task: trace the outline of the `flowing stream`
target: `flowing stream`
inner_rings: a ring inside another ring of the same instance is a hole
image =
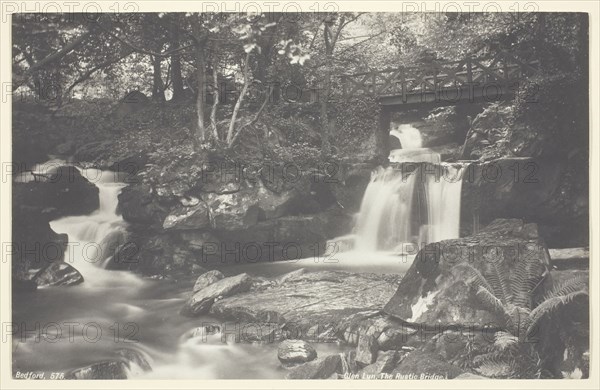
[[[221,321],[209,316],[189,318],[180,315],[179,311],[189,296],[193,285],[193,279],[176,282],[143,278],[128,271],[107,270],[103,267],[115,244],[123,240],[127,225],[117,213],[117,197],[124,185],[118,182],[113,172],[84,169],[81,173],[99,188],[100,205],[98,210],[89,215],[66,217],[51,222],[52,229],[59,233],[67,233],[70,239],[64,259],[81,272],[85,280],[82,284],[69,287],[48,287],[42,291],[14,295],[13,303],[13,322],[17,327],[13,341],[13,372],[42,372],[48,380],[53,373],[60,373],[91,364],[118,359],[117,352],[122,349],[135,350],[147,359],[152,367],[152,371],[146,371],[133,363],[127,377],[142,379],[197,379],[282,378],[288,373],[281,366],[277,358],[277,343],[249,344],[237,342],[218,333],[209,335],[192,332],[206,323],[219,325]],[[255,275],[274,276],[299,268],[298,264],[280,264],[266,263],[225,267],[221,272],[231,276],[245,271]],[[341,348],[335,344],[315,344],[318,354],[324,356],[339,352]]]
[[[80,172],[99,188],[99,209],[89,215],[65,217],[51,222],[51,229],[70,237],[64,260],[81,272],[86,281],[78,286],[45,288],[43,292],[17,294],[13,298],[13,323],[17,325],[17,336],[13,337],[13,372],[43,372],[48,379],[52,373],[63,372],[105,360],[114,360],[121,349],[135,350],[149,361],[153,370],[147,371],[133,363],[128,378],[192,379],[283,378],[287,372],[277,360],[277,343],[248,344],[238,343],[219,334],[207,335],[192,332],[205,324],[219,324],[219,320],[206,316],[191,319],[180,315],[179,311],[190,294],[195,279],[178,281],[146,279],[127,271],[103,269],[115,246],[126,240],[127,224],[117,212],[118,195],[124,186],[112,172],[87,169]],[[413,172],[408,174],[394,166],[375,170],[363,198],[353,234],[332,240],[330,253],[322,256],[332,261],[318,261],[313,258],[290,262],[245,264],[225,267],[221,270],[227,276],[242,273],[272,277],[302,267],[351,270],[357,272],[404,273],[409,267],[417,250],[407,251],[405,246],[457,237],[459,229],[461,181],[456,179],[463,169],[459,166],[439,163],[439,156],[421,147],[419,134],[404,128],[402,144],[416,147],[401,152],[392,150],[391,158],[401,156],[414,161],[426,161],[441,169],[442,177],[428,177],[424,180]],[[322,356],[340,352],[344,348],[336,344],[315,344],[318,354]]]

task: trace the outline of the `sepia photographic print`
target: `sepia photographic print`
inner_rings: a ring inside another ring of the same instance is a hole
[[[2,2],[2,388],[62,388],[101,387],[188,388],[270,386],[385,387],[397,388],[506,386],[512,388],[594,388],[598,385],[597,332],[597,279],[592,235],[597,218],[598,3],[580,1],[577,6],[531,2],[173,2]]]

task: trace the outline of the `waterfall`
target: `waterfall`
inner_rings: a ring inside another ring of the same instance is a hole
[[[422,164],[410,163],[417,169],[408,173],[394,165],[386,168],[379,167],[373,173],[362,200],[355,228],[355,249],[362,251],[389,251],[408,243],[421,244],[459,237],[460,219],[460,209],[463,167],[446,164]]]
[[[427,200],[428,221],[427,230],[427,240],[424,242],[436,242],[447,239],[458,238],[460,226],[461,198],[463,167],[446,164],[440,164],[441,175],[427,175],[425,188]]]
[[[402,149],[415,149],[422,148],[422,137],[420,131],[416,128],[411,125],[407,124],[402,124],[391,130],[389,134],[397,138],[402,146]]]
[[[392,167],[384,168],[379,167],[373,174],[362,200],[356,228],[356,249],[363,251],[390,250],[402,243],[411,241],[411,217],[413,204],[415,181],[415,175],[404,176],[401,171]]]
[[[462,179],[463,167],[459,165],[442,163],[440,155],[422,146],[422,138],[419,130],[410,125],[400,125],[390,131],[390,134],[398,138],[402,145],[402,149],[391,150],[389,158],[390,162],[397,163],[385,168],[379,166],[373,173],[362,200],[355,226],[354,250],[362,252],[387,251],[398,251],[404,244],[419,245],[459,237]],[[346,247],[348,239],[346,235],[343,239]]]
[[[121,282],[131,283],[138,279],[135,275],[125,272],[108,271],[103,268],[108,259],[112,256],[117,245],[125,240],[126,225],[122,217],[117,214],[118,196],[125,184],[116,181],[116,173],[94,169],[79,169],[82,175],[99,188],[99,209],[89,215],[64,217],[50,222],[50,226],[56,233],[68,235],[68,243],[65,253],[65,261],[75,267],[84,277],[84,286],[104,286]]]

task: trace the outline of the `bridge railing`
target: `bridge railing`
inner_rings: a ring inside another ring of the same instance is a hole
[[[493,84],[506,85],[531,76],[539,72],[539,62],[518,54],[502,51],[493,56],[479,57],[470,56],[458,61],[444,62],[434,62],[421,66],[405,67],[353,74],[341,76],[342,87],[344,96],[349,97],[361,95],[370,95],[375,97],[394,96],[402,96],[404,102],[409,94],[419,94],[431,92],[437,94],[446,89],[471,88],[478,86]]]

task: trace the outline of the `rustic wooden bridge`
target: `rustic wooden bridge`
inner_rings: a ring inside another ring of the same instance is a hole
[[[419,107],[453,105],[463,103],[492,101],[510,98],[533,76],[539,73],[539,62],[531,59],[531,53],[501,51],[493,55],[468,56],[458,61],[444,62],[435,61],[419,66],[380,70],[341,76],[342,89],[344,98],[350,99],[361,96],[375,97],[381,106],[379,140],[384,151],[387,144],[392,112]]]

